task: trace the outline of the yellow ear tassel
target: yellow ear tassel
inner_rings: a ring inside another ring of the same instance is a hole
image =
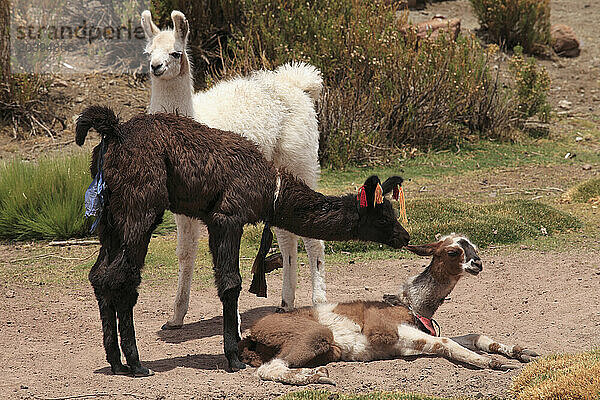
[[[399,204],[400,211],[399,209],[400,216],[402,219],[403,224],[407,224],[408,222],[406,210],[405,196],[404,193],[403,189],[400,185],[399,190],[399,196],[398,200]]]
[[[383,202],[383,193],[381,185],[378,183],[375,190],[374,196],[374,200],[375,204],[382,204]]]

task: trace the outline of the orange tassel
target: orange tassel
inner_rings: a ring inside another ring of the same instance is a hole
[[[405,196],[404,193],[403,189],[400,185],[398,192],[399,196],[398,197],[399,205],[400,211],[399,209],[400,216],[402,219],[403,224],[407,224],[408,222],[406,210]]]
[[[381,185],[378,183],[375,190],[374,196],[374,200],[375,204],[383,204],[383,193]]]

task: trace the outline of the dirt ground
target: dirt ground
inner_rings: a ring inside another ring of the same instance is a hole
[[[175,286],[153,288],[142,284],[138,304],[135,309],[138,344],[143,363],[157,373],[153,377],[138,379],[112,375],[104,358],[100,320],[91,288],[87,285],[73,287],[39,286],[17,282],[0,282],[0,399],[46,399],[89,395],[85,398],[146,399],[234,398],[266,399],[299,389],[272,382],[260,382],[251,368],[235,373],[225,372],[226,360],[222,354],[221,309],[215,289],[193,290],[191,307],[184,327],[177,331],[161,331],[160,327],[170,314]],[[477,277],[468,276],[458,284],[449,301],[441,307],[436,316],[444,335],[450,336],[474,332],[486,334],[506,344],[518,343],[542,354],[582,351],[600,345],[600,239],[581,237],[577,242],[552,251],[491,249],[481,252],[485,270]],[[511,380],[519,371],[503,372],[472,369],[443,359],[422,357],[413,359],[330,364],[328,368],[337,385],[333,390],[352,392],[398,390],[446,396],[507,396]],[[597,22],[600,18],[600,2],[593,0],[552,0],[552,22],[572,25],[582,42],[583,50],[579,58],[542,61],[552,76],[551,103],[556,106],[561,99],[572,101],[571,115],[600,116],[600,51],[597,36]],[[70,126],[61,136],[22,142],[0,135],[0,159],[16,154],[35,157],[41,153],[69,151],[72,147],[72,117],[91,102],[107,103],[123,110],[123,119],[143,110],[149,99],[149,83],[96,75],[92,78],[67,77],[54,85],[53,93],[71,106],[64,115]],[[379,300],[383,293],[394,293],[406,278],[419,272],[427,259],[328,265],[328,297],[332,302],[358,298]],[[550,179],[565,189],[573,179],[588,178],[599,171],[585,172],[577,167],[545,168],[528,167],[481,175],[491,184],[514,185],[514,175],[536,187],[538,181]],[[273,311],[280,298],[281,276],[276,273],[269,277],[269,299],[259,299],[246,292],[250,282],[245,282],[240,304],[244,330],[259,316]],[[464,29],[476,29],[479,23],[471,13],[468,0],[458,0],[430,4],[426,10],[413,12],[411,18],[418,22],[438,14],[462,17]],[[310,304],[310,287],[307,268],[301,268],[297,305]],[[450,181],[428,189],[432,194],[456,188]],[[480,191],[491,192],[491,188],[480,187]]]
[[[31,399],[50,398],[88,394],[106,398],[186,399],[231,398],[258,399],[273,398],[297,388],[257,379],[252,368],[235,373],[225,372],[226,360],[222,354],[221,309],[214,289],[193,291],[191,308],[184,327],[177,331],[161,331],[160,327],[170,314],[174,287],[155,289],[142,285],[136,312],[136,324],[138,344],[143,362],[157,373],[153,377],[137,379],[112,375],[104,357],[99,315],[91,289],[87,286],[71,288],[27,288],[15,283],[2,286],[0,306],[0,398]],[[518,343],[544,354],[587,350],[600,343],[600,290],[600,250],[581,252],[576,247],[563,251],[544,252],[525,250],[510,254],[500,250],[483,251],[484,271],[477,277],[465,276],[436,316],[444,337],[475,332],[487,334],[506,344]],[[338,383],[334,390],[353,392],[381,390],[398,390],[448,396],[506,396],[513,376],[519,373],[471,369],[444,359],[422,357],[418,358],[368,362],[342,362],[329,365],[330,376]],[[395,293],[406,278],[420,272],[427,259],[333,265],[328,271],[328,295],[330,300],[341,301],[358,298],[380,299],[383,293]],[[244,330],[257,318],[274,309],[280,295],[281,277],[275,274],[269,277],[269,299],[259,299],[243,290],[240,308]],[[307,269],[302,268],[297,303],[306,306],[310,301],[310,287]]]

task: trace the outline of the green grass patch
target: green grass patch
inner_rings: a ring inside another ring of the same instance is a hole
[[[576,218],[542,202],[521,199],[507,200],[489,204],[474,204],[452,199],[426,198],[420,198],[407,201],[407,210],[409,217],[409,224],[405,227],[411,235],[411,243],[421,243],[434,241],[437,234],[445,235],[453,232],[467,235],[475,243],[482,248],[492,245],[496,245],[516,243],[525,239],[581,228],[583,224]],[[376,251],[382,249],[382,245],[360,242],[329,242],[326,248],[331,252],[359,252]]]
[[[600,201],[600,178],[595,178],[583,182],[579,184],[569,191],[570,199],[575,202],[586,203],[592,200],[593,201],[595,200]]]
[[[17,160],[10,161],[0,165],[0,239],[28,240],[33,239],[57,239],[87,236],[90,225],[84,218],[84,207],[83,196],[91,180],[89,176],[89,159],[87,155],[78,155],[53,159],[43,158],[34,163]]]
[[[527,365],[513,383],[512,389],[515,400],[551,400],[555,399],[568,400],[594,400],[600,398],[600,348],[585,353],[565,355],[550,355]]]
[[[301,391],[295,392],[279,397],[280,400],[444,400],[443,398],[430,396],[419,394],[402,393],[394,392],[377,392],[362,394],[348,394],[326,391],[328,390],[303,390]]]

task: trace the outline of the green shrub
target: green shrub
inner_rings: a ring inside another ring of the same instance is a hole
[[[550,43],[551,38],[550,31],[550,0],[471,0],[474,11],[479,20],[482,28],[489,36],[491,40],[500,45],[504,45],[511,49],[517,45],[521,45],[526,53],[534,53],[545,52],[544,50]]]
[[[547,97],[550,87],[551,82],[548,73],[544,67],[536,64],[535,58],[523,56],[523,48],[520,46],[515,46],[513,56],[509,62],[509,68],[515,79],[514,89],[518,102],[518,112],[523,120],[536,115],[544,122],[548,121],[551,108],[547,101]]]
[[[494,244],[507,244],[516,243],[525,239],[564,231],[581,227],[581,223],[574,217],[543,203],[529,200],[507,200],[490,204],[473,204],[451,199],[427,198],[407,200],[407,212],[409,219],[409,224],[405,227],[411,235],[411,243],[419,243],[432,242],[438,234],[444,235],[454,232],[466,235],[481,248]],[[357,242],[349,242],[331,243],[327,242],[327,249],[331,251],[367,251],[382,248],[382,245]]]
[[[14,239],[18,240],[35,239],[62,239],[85,236],[89,233],[90,223],[84,219],[84,193],[91,181],[89,174],[89,160],[87,154],[56,159],[42,159],[36,163],[14,160],[0,166],[0,239]]]
[[[224,69],[220,78],[247,73],[258,68],[271,68],[292,60],[303,60],[316,66],[323,72],[326,89],[319,107],[322,164],[339,167],[349,162],[362,162],[382,156],[406,145],[424,147],[448,147],[469,135],[502,136],[509,130],[509,121],[512,115],[511,104],[491,74],[490,56],[472,37],[463,37],[454,42],[442,36],[434,41],[417,39],[413,31],[402,33],[399,29],[407,24],[407,14],[398,14],[393,2],[382,0],[368,2],[321,0],[312,2],[294,1],[240,0],[243,16],[241,26],[235,30],[223,59]]]

